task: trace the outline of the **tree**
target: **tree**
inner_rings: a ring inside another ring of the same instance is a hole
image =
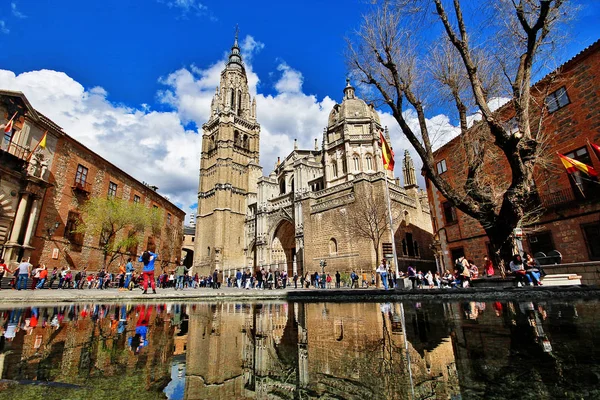
[[[100,244],[104,257],[104,267],[108,266],[121,255],[138,245],[144,236],[146,229],[150,229],[153,235],[159,232],[162,225],[162,216],[157,209],[151,209],[143,205],[114,197],[106,198],[92,198],[85,203],[82,208],[82,218],[75,228],[74,233],[91,234],[95,237],[100,237]]]
[[[533,176],[535,165],[541,161],[546,138],[542,122],[547,112],[543,100],[544,96],[531,86],[532,77],[544,59],[542,52],[549,54],[557,40],[556,27],[572,15],[572,9],[566,9],[564,0],[499,0],[491,2],[463,2],[459,0],[389,0],[378,2],[374,11],[366,16],[354,39],[349,39],[348,63],[352,71],[374,98],[389,107],[402,132],[422,160],[424,174],[451,204],[480,223],[489,238],[493,256],[501,268],[512,252],[511,236],[514,229],[536,215],[539,208]],[[427,123],[429,105],[445,107],[459,122],[465,165],[464,178],[459,185],[452,185],[436,169],[434,158],[435,132]],[[495,161],[507,166],[508,178],[500,173],[485,173],[484,167]],[[490,106],[490,100],[500,96],[511,98],[500,114]],[[410,126],[405,113],[408,109],[414,112],[418,120],[417,126]],[[472,114],[478,114],[482,121],[471,129]],[[506,115],[513,115],[507,124]],[[464,15],[472,16],[468,23]]]
[[[343,217],[333,220],[337,230],[346,231],[349,236],[353,238],[370,240],[372,244],[376,257],[376,265],[379,265],[379,250],[382,239],[385,234],[390,232],[389,221],[389,216],[386,203],[385,198],[374,194],[372,188],[366,188],[366,193],[357,193],[355,202],[351,206],[351,210],[345,209],[342,211]],[[394,218],[394,209],[392,217]]]

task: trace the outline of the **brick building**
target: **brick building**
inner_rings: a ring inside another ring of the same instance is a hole
[[[0,178],[0,203],[3,207],[0,219],[4,227],[0,232],[6,232],[0,240],[3,256],[11,264],[31,256],[32,264],[43,263],[49,268],[68,266],[76,270],[86,266],[91,270],[96,270],[103,265],[103,252],[99,235],[88,233],[74,235],[72,231],[77,221],[85,217],[80,210],[86,200],[95,197],[112,196],[158,209],[163,223],[159,234],[146,229],[138,248],[128,249],[133,255],[147,248],[159,252],[161,264],[167,265],[178,261],[181,253],[182,225],[185,213],[150,186],[139,181],[66,134],[60,127],[34,109],[22,93],[2,91],[0,95],[0,116],[4,115],[7,121],[17,109],[17,122],[11,138],[5,138],[0,156],[11,160],[11,164],[3,163],[1,168],[8,170]],[[40,141],[46,131],[46,147],[35,147]],[[116,270],[120,257],[109,268]]]
[[[533,103],[544,105],[543,135],[546,145],[544,159],[537,165],[534,175],[541,213],[535,222],[529,222],[522,227],[524,235],[522,241],[523,249],[531,253],[543,263],[551,264],[562,263],[561,266],[547,267],[554,273],[571,272],[582,274],[584,283],[600,281],[599,263],[592,262],[600,260],[600,186],[598,180],[579,172],[568,175],[556,153],[563,154],[600,170],[600,161],[588,143],[600,144],[600,42],[596,42],[535,84],[532,91]],[[432,184],[427,180],[427,188],[436,237],[439,241],[437,256],[444,268],[451,269],[456,258],[463,254],[478,265],[483,265],[483,256],[488,254],[488,238],[478,222],[451,206]],[[464,184],[466,171],[464,137],[459,136],[436,151],[434,155],[438,172],[455,187],[460,187]],[[508,182],[508,166],[504,157],[490,157],[492,161],[485,165],[485,172],[493,179]],[[501,119],[511,125],[514,112],[508,104],[497,111]],[[482,128],[483,124],[476,124],[467,133]],[[539,121],[539,111],[531,117]]]

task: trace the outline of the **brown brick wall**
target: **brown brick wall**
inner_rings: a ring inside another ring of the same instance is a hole
[[[87,196],[72,189],[79,163],[88,169],[86,182],[91,184],[89,197],[108,196],[109,181],[117,184],[117,197],[133,201],[134,195],[140,196],[140,203],[148,207],[156,206],[164,212],[164,225],[160,236],[154,240],[160,261],[174,263],[180,259],[182,235],[182,225],[185,213],[156,192],[144,185],[66,135],[58,141],[55,160],[50,171],[49,182],[54,185],[47,189],[41,210],[40,217],[33,243],[35,250],[32,254],[32,263],[44,263],[48,268],[69,266],[73,269],[81,269],[86,266],[93,272],[103,265],[103,256],[99,244],[99,237],[88,233],[84,235],[82,247],[74,245],[64,237],[69,211],[78,211],[85,201]],[[146,248],[151,233],[148,229],[137,250],[138,255]],[[48,230],[53,228],[56,222],[60,224],[50,239],[47,238]],[[118,270],[119,258],[108,268],[113,272]],[[59,255],[58,259],[52,259],[52,253],[58,248]],[[171,225],[167,224],[167,213],[171,214]]]

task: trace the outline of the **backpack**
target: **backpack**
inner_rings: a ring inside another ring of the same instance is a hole
[[[455,270],[461,275],[464,270],[464,266],[461,260],[459,259],[458,258],[455,262]]]

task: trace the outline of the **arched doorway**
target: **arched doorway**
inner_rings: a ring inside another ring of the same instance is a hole
[[[287,220],[282,220],[275,230],[271,247],[271,269],[276,268],[281,271],[285,268],[289,276],[293,276],[293,267],[294,257],[296,256],[295,239],[295,230],[293,224]]]
[[[182,248],[182,252],[185,254],[185,258],[182,259],[183,263],[187,268],[191,268],[193,264],[194,257],[194,253],[193,250],[186,248]]]

